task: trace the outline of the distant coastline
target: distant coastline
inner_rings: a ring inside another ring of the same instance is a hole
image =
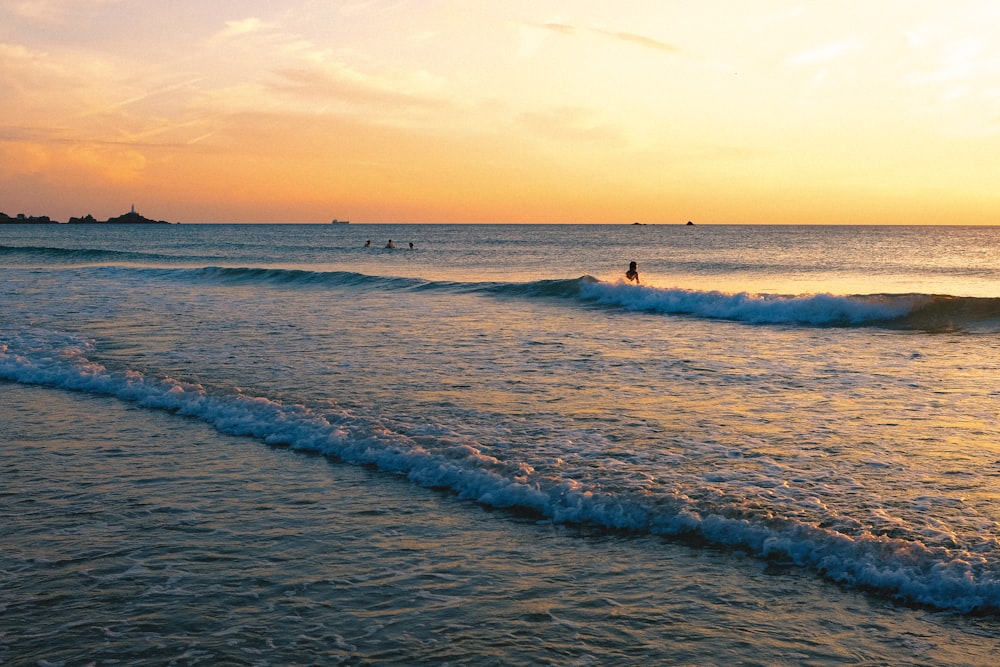
[[[22,213],[12,217],[0,211],[0,224],[179,224],[166,221],[149,219],[137,213],[133,207],[129,212],[106,220],[97,220],[91,213],[81,217],[72,217],[65,223],[53,220],[48,216],[29,216]]]

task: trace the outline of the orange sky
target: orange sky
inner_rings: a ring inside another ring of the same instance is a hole
[[[427,0],[263,1],[0,0],[0,211],[66,218],[89,213],[103,219],[135,207],[147,217],[192,222],[436,222],[861,223],[1000,224],[1000,43],[993,37],[1000,20],[1000,2],[844,0],[838,2],[598,0]]]

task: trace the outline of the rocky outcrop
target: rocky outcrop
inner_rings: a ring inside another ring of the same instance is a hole
[[[158,221],[146,218],[137,213],[133,210],[120,216],[110,218],[104,223],[109,224],[170,224],[168,221]]]
[[[8,216],[7,214],[0,212],[0,224],[52,224],[56,221],[52,221],[48,216],[28,216],[22,213],[14,217]]]
[[[135,212],[134,206],[131,211],[122,215],[103,221],[99,221],[90,214],[80,217],[72,217],[68,220],[68,224],[176,224],[165,221],[160,221],[149,219]],[[22,213],[13,218],[0,211],[0,224],[55,224],[59,222],[52,220],[47,216],[28,216]]]

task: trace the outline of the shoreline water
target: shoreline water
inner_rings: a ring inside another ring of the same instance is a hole
[[[16,231],[1,242],[0,394],[19,410],[4,470],[18,481],[4,488],[19,547],[0,571],[12,573],[16,603],[1,602],[40,630],[2,634],[36,646],[61,625],[86,635],[89,649],[143,646],[200,660],[202,655],[313,656],[321,643],[349,664],[404,661],[407,649],[428,662],[467,653],[508,665],[525,652],[537,660],[613,662],[749,664],[774,654],[791,664],[990,664],[986,648],[997,641],[997,429],[994,422],[996,302],[1000,275],[980,229],[956,233],[945,247],[923,230],[867,231],[859,241],[840,230],[724,230],[721,235],[598,229],[407,227],[415,251],[362,248],[372,228],[323,233],[317,227],[183,227],[88,232],[48,228]],[[920,284],[916,300],[794,295],[804,276],[828,285]],[[81,575],[97,596],[65,608],[38,600],[69,601]],[[622,256],[638,257],[643,286],[624,284]],[[896,311],[896,320],[853,321],[843,312]],[[906,310],[925,306],[949,326],[907,319]],[[114,623],[86,626],[72,620],[88,610]],[[304,627],[321,628],[319,644],[295,642]],[[262,647],[262,618],[280,629]],[[743,287],[727,295],[711,291],[721,281]],[[979,292],[934,302],[934,293]],[[379,509],[384,497],[399,498],[394,510]],[[362,480],[335,489],[344,475]],[[774,286],[752,297],[750,286]]]
[[[824,583],[797,567],[747,558],[738,552],[557,525],[480,509],[448,494],[415,490],[405,480],[213,432],[208,426],[164,413],[142,411],[113,399],[0,382],[14,437],[1,456],[6,478],[15,480],[18,492],[6,491],[4,524],[8,527],[0,660],[76,664],[122,660],[131,665],[236,661],[241,664],[322,662],[348,664],[532,664],[574,661],[626,664],[751,664],[761,660],[756,646],[766,642],[770,664],[991,665],[995,640],[981,621],[902,607]],[[108,423],[128,425],[109,432]]]

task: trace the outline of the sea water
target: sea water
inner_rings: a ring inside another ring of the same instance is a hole
[[[966,227],[350,225],[3,226],[0,238],[0,664],[353,664],[992,665],[1000,642],[1000,358],[1000,229]],[[642,283],[626,284],[623,273],[634,259]]]

